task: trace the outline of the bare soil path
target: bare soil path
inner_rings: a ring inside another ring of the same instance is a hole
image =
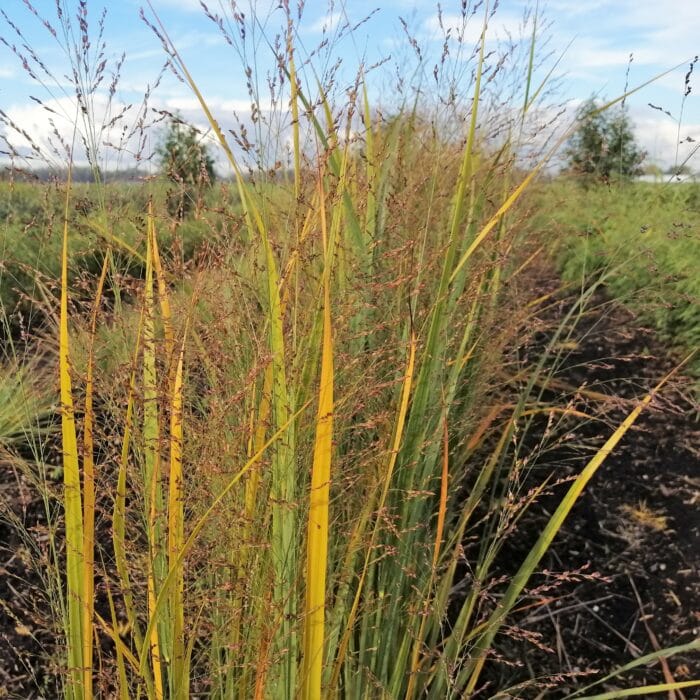
[[[554,590],[535,595],[532,602],[552,599],[523,617],[517,625],[529,639],[503,641],[503,661],[495,663],[491,680],[503,688],[528,678],[538,678],[542,682],[513,694],[521,698],[560,697],[584,684],[586,672],[607,672],[658,649],[689,642],[700,637],[700,408],[690,379],[680,376],[661,392],[595,474],[541,565],[553,575],[537,577],[536,584],[558,576],[560,580]],[[533,470],[533,480],[539,482],[548,473],[559,479],[579,472],[636,402],[677,364],[666,348],[628,311],[598,293],[577,328],[553,386],[583,388],[565,395],[569,405],[599,418],[577,426],[553,449],[546,452]],[[700,679],[700,650],[651,664],[596,688],[595,692],[648,684]],[[522,561],[567,485],[537,505],[511,541],[520,545],[504,553],[503,560]],[[697,687],[683,694],[654,696],[678,700],[700,697]],[[494,691],[484,687],[484,698]]]

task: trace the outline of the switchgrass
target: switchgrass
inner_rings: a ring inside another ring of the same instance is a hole
[[[522,392],[506,401],[498,392],[516,370],[503,366],[504,352],[527,327],[529,310],[510,299],[504,281],[528,267],[510,261],[520,223],[516,204],[545,161],[524,173],[514,165],[525,123],[542,88],[532,82],[537,33],[533,27],[523,74],[521,107],[502,141],[490,144],[482,128],[500,112],[487,88],[496,69],[487,60],[486,42],[491,10],[482,6],[479,50],[472,58],[473,79],[449,87],[470,98],[430,112],[417,96],[399,105],[390,121],[371,108],[368,71],[360,69],[344,102],[333,102],[333,74],[323,76],[300,50],[290,9],[272,61],[279,67],[278,109],[291,115],[291,171],[285,183],[246,176],[241,153],[229,140],[157,15],[149,19],[182,79],[190,86],[234,175],[242,219],[239,241],[222,241],[214,257],[189,269],[163,255],[162,235],[169,225],[157,203],[149,202],[132,237],[123,237],[103,209],[102,262],[87,315],[70,305],[71,182],[65,189],[58,321],[66,557],[55,557],[64,578],[65,696],[73,700],[114,694],[121,698],[447,698],[506,690],[484,686],[484,670],[506,622],[513,616],[531,577],[587,482],[662,385],[641,401],[574,481],[511,582],[499,582],[498,553],[523,513],[545,486],[524,493],[517,441],[532,414],[551,410],[539,400],[560,330],[534,366],[524,368]],[[142,279],[114,312],[105,308],[105,293],[121,298],[114,251],[126,251],[143,265]],[[233,42],[245,39],[246,18],[235,14],[228,25],[212,17]],[[465,133],[453,140],[441,128],[454,116],[461,117]]]

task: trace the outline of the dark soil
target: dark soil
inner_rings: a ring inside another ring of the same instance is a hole
[[[593,478],[543,562],[530,590],[530,608],[515,621],[516,632],[500,637],[498,657],[486,666],[480,698],[492,696],[496,688],[513,687],[512,698],[556,698],[585,683],[588,673],[607,672],[653,650],[697,639],[700,625],[700,426],[689,380],[677,377],[654,401]],[[565,354],[546,399],[562,401],[597,419],[576,421],[532,462],[531,479],[538,484],[547,473],[561,480],[578,472],[645,392],[676,364],[666,349],[627,312],[598,295],[564,347]],[[49,599],[49,528],[45,502],[33,485],[32,477],[0,455],[0,698],[60,698],[60,681],[55,662],[60,643]],[[663,663],[645,665],[626,676],[596,687],[596,692],[621,687],[700,677],[698,653],[675,655]],[[522,561],[568,484],[534,505],[501,557],[503,573]],[[564,301],[542,312],[544,328],[568,309]],[[544,333],[527,350],[533,359],[542,348],[548,334]],[[549,430],[545,424],[533,426],[533,437]],[[691,690],[684,698],[700,697]]]
[[[32,477],[0,453],[0,698],[26,699],[35,698],[51,699],[60,697],[60,684],[57,663],[60,639],[50,598],[56,582],[51,580],[49,515],[47,505],[34,485]]]
[[[493,687],[513,687],[527,679],[525,685],[512,690],[513,698],[557,698],[639,657],[661,649],[700,638],[700,414],[690,379],[678,376],[663,389],[595,474],[542,562],[531,593],[531,610],[517,622],[517,633],[501,638],[500,657],[485,675],[484,697],[493,694]],[[560,479],[577,474],[645,394],[679,362],[626,310],[606,300],[603,292],[598,292],[567,343],[552,385],[560,395],[546,394],[597,419],[572,422],[570,429],[539,456],[529,475],[533,486],[547,475]],[[700,678],[700,649],[649,664],[594,688],[591,693],[642,685]],[[526,555],[569,484],[534,505],[501,557],[503,570],[513,572]],[[568,305],[564,302],[542,314],[562,318]],[[653,696],[678,699],[700,697],[696,687],[683,694]],[[544,333],[529,351],[540,352],[547,337]],[[536,441],[547,427],[532,431]]]

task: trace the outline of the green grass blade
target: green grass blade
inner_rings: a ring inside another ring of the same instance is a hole
[[[700,680],[694,680],[692,681],[687,681],[643,686],[629,689],[610,691],[605,693],[582,697],[580,700],[615,700],[618,698],[622,698],[638,696],[646,696],[654,694],[665,693],[670,694],[674,691],[700,686]]]
[[[565,700],[569,700],[578,697],[583,693],[600,684],[608,681],[618,676],[641,666],[647,666],[662,658],[669,658],[674,655],[684,653],[690,651],[700,651],[700,638],[697,638],[691,642],[661,649],[639,657],[628,663],[616,669],[612,672],[579,690],[565,696]]]
[[[170,589],[176,580],[179,568],[201,533],[204,527],[218,510],[224,500],[231,491],[252,468],[258,464],[267,450],[285,435],[290,425],[282,425],[265,443],[237,472],[220,491],[210,505],[195,523],[189,535],[164,581],[154,605],[150,608],[148,624],[139,656],[141,674],[145,674],[149,648],[149,642],[154,632],[159,618],[163,613],[170,594]],[[310,401],[297,409],[295,413],[290,416],[289,423],[297,419],[300,414],[308,408]]]
[[[70,700],[82,700],[85,696],[85,688],[82,633],[84,628],[83,619],[85,612],[83,581],[83,555],[84,539],[81,485],[76,426],[70,369],[71,363],[68,323],[69,208],[71,184],[69,170],[63,225],[63,242],[61,258],[61,284],[59,338],[59,361],[61,413],[66,543],[66,577],[68,620],[67,639],[69,672],[66,689]]]

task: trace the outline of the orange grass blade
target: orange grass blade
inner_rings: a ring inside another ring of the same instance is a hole
[[[497,444],[486,464],[481,470],[465,504],[461,508],[460,520],[451,538],[452,554],[434,603],[434,617],[442,620],[447,610],[450,590],[458,564],[463,554],[463,544],[465,532],[472,516],[481,500],[485,490],[490,482],[497,464],[511,436],[514,417],[511,417],[504,426]],[[482,574],[476,570],[476,584],[471,589],[454,624],[452,634],[444,643],[444,654],[446,658],[455,658],[463,645],[477,600]],[[446,691],[444,687],[444,677],[440,675],[442,667],[435,664],[431,676],[439,675],[430,687],[431,697],[440,698]]]
[[[163,559],[160,520],[162,516],[160,478],[160,439],[156,363],[154,282],[153,262],[154,258],[153,250],[155,239],[152,211],[149,211],[147,225],[147,253],[144,306],[145,304],[143,359],[143,428],[145,469],[144,474],[144,483],[146,494],[146,519],[149,550],[147,579],[149,615],[153,615],[160,588]],[[162,663],[164,650],[160,633],[164,625],[161,619],[159,624],[151,629],[149,639],[153,670],[156,700],[163,700],[163,686]]]
[[[255,674],[254,700],[263,700],[267,697],[266,690],[269,666],[269,654],[272,642],[273,634],[266,631],[260,643],[257,656]]]
[[[434,571],[437,567],[442,543],[445,522],[447,509],[447,500],[449,480],[449,447],[447,418],[445,417],[443,424],[443,454],[441,478],[441,485],[436,534],[432,565]]]

